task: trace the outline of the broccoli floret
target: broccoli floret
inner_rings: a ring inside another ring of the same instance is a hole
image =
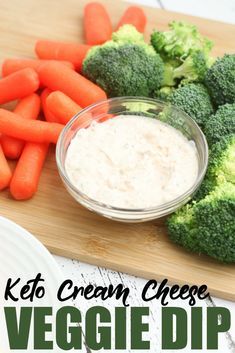
[[[143,34],[136,30],[136,28],[131,25],[125,24],[127,25],[123,25],[118,31],[113,33],[112,36],[112,40],[115,42],[135,43],[144,43],[144,38]]]
[[[219,142],[212,147],[211,154],[211,158],[209,172],[209,176],[216,178],[218,184],[222,182],[222,179],[231,183],[235,184],[235,134],[226,136]]]
[[[198,123],[202,128],[206,122],[209,117],[213,112],[213,106],[208,92],[206,88],[203,84],[199,83],[189,83],[191,84],[184,85],[173,91],[168,100],[174,105],[178,107],[186,113]]]
[[[221,105],[215,114],[210,116],[207,121],[204,127],[204,132],[207,138],[207,140],[210,146],[211,146],[218,141],[224,136],[235,133],[235,103],[233,104],[226,104],[222,106]]]
[[[222,105],[226,103],[235,103],[235,54],[230,54],[232,55],[227,54],[217,60],[207,72],[205,78],[205,83],[214,101],[217,106]]]
[[[235,186],[229,183],[225,183],[215,189],[215,190],[194,206],[194,213],[198,229],[199,241],[202,252],[221,261],[228,262],[235,262],[235,222],[234,218],[235,212]]]
[[[235,185],[225,182],[215,188],[213,192],[212,192],[200,201],[185,206],[180,210],[168,219],[168,227],[170,238],[176,243],[183,246],[189,250],[194,252],[203,253],[224,262],[235,262],[235,223],[234,219],[235,211]]]
[[[97,84],[104,89],[109,97],[122,96],[151,96],[155,90],[159,89],[162,83],[164,67],[163,61],[151,46],[142,41],[134,43],[129,42],[132,36],[136,36],[136,31],[133,26],[131,34],[131,26],[128,26],[127,30],[123,27],[113,36],[115,40],[110,41],[100,46],[93,47],[88,53],[83,63],[83,74],[89,79]],[[124,40],[126,30],[127,40]]]
[[[173,75],[174,79],[181,78],[183,78],[183,81],[181,81],[181,84],[184,84],[195,81],[202,82],[208,69],[211,64],[211,59],[209,63],[208,60],[204,53],[201,51],[196,51],[186,58],[184,62],[179,67],[174,70]]]
[[[193,52],[198,50],[202,51],[207,56],[211,50],[213,45],[211,41],[201,35],[198,30],[196,26],[182,22],[174,21],[169,24],[169,31],[162,32],[158,31],[153,32],[151,38],[151,42],[156,51],[163,57],[165,56],[171,58],[179,58],[184,59]]]
[[[171,239],[176,243],[181,245],[191,251],[203,253],[225,262],[235,262],[235,222],[234,218],[235,214],[235,135],[230,135],[224,137],[221,141],[215,144],[210,151],[210,160],[206,176],[200,189],[193,201],[178,211],[168,219],[168,228]]]
[[[172,94],[175,89],[174,87],[173,87],[166,86],[162,87],[154,93],[154,98],[157,98],[164,101],[169,101],[170,99],[171,94]]]
[[[151,43],[156,51],[162,58],[165,64],[163,86],[177,86],[179,80],[183,79],[182,84],[197,81],[199,82],[204,80],[205,74],[207,70],[212,64],[213,60],[209,55],[210,51],[212,47],[212,43],[208,39],[203,37],[195,26],[182,22],[176,22],[174,21],[169,24],[170,30],[165,32],[155,31],[151,37]]]
[[[218,142],[213,145],[210,151],[209,158],[209,162],[207,172],[204,180],[199,190],[195,196],[194,199],[198,201],[204,197],[222,183],[225,182],[229,182],[235,184],[235,134],[231,135],[228,135],[224,137]]]
[[[181,64],[174,68],[168,61],[165,65],[163,84],[170,86],[175,86],[179,81],[181,86],[191,82],[204,82],[205,75],[208,69],[212,64],[212,58],[208,58],[202,51],[195,51],[185,59]]]
[[[194,215],[193,204],[187,204],[167,219],[167,223],[168,231],[170,237],[172,241],[182,246],[191,251],[198,252],[202,252],[199,248],[199,240],[197,234],[195,230],[197,226]]]
[[[171,59],[161,56],[162,59],[164,63],[164,71],[162,84],[163,88],[165,86],[169,86],[174,87],[172,86],[177,86],[178,82],[177,77],[175,79],[174,74],[175,69],[181,65],[182,64],[182,60],[178,59]]]

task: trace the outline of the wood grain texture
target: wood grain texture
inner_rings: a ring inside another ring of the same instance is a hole
[[[193,255],[176,246],[169,241],[163,221],[132,225],[113,222],[100,217],[91,213],[77,204],[66,192],[59,178],[56,168],[53,150],[49,156],[41,179],[40,188],[35,198],[27,202],[15,202],[10,197],[8,191],[0,194],[0,200],[1,214],[13,220],[28,229],[44,243],[50,251],[56,254],[79,259],[88,262],[144,277],[161,279],[167,277],[172,283],[176,282],[180,284],[188,283],[207,284],[212,294],[231,300],[235,300],[235,265],[222,265],[203,256]],[[83,5],[87,2],[83,0],[51,1],[12,0],[1,4],[0,21],[0,60],[6,57],[17,56],[33,57],[34,43],[37,38],[46,38],[75,41],[81,42],[83,37],[82,20]],[[155,26],[162,29],[166,28],[168,22],[174,19],[183,19],[196,24],[203,33],[215,41],[214,55],[221,55],[225,52],[234,52],[234,46],[235,26],[168,12],[162,10],[146,8],[146,12],[149,20],[147,37]],[[105,1],[115,25],[127,5],[117,1]]]

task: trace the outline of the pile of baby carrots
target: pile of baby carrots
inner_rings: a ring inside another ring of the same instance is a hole
[[[16,108],[12,111],[0,107],[0,190],[9,187],[12,197],[17,200],[24,200],[29,199],[36,193],[43,165],[47,155],[50,144],[56,144],[61,131],[71,118],[82,109],[98,101],[106,98],[106,93],[99,87],[81,75],[82,62],[91,46],[102,44],[111,39],[113,29],[111,21],[106,9],[101,3],[93,2],[87,5],[84,10],[84,24],[85,44],[67,43],[48,40],[37,40],[35,47],[36,59],[5,59],[2,65],[2,77],[0,81],[0,105],[17,100]],[[132,5],[125,12],[119,22],[117,28],[125,24],[132,24],[141,32],[145,32],[146,18],[142,9]],[[8,160],[16,160],[17,162],[14,170],[8,165]],[[84,127],[84,117],[80,124]],[[43,118],[39,115],[42,110]],[[92,119],[89,115],[85,119]]]

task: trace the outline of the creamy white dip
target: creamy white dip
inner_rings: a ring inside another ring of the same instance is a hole
[[[89,128],[79,130],[73,139],[68,149],[65,164],[65,168],[70,181],[83,193],[91,198],[106,204],[122,208],[145,208],[157,206],[173,200],[188,190],[195,182],[198,172],[198,158],[196,148],[193,142],[186,139],[182,133],[170,126],[157,120],[149,118],[129,115],[130,116],[119,116],[101,123],[93,122]]]

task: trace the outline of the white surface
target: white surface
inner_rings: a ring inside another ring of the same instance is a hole
[[[235,24],[235,0],[174,0],[124,0],[127,2],[141,4],[148,6],[153,7],[163,8],[167,10],[188,14],[201,17],[230,23]]]
[[[55,257],[57,261],[66,275],[75,279],[81,285],[92,283],[100,284],[109,283],[115,284],[119,282],[123,282],[132,289],[133,296],[131,305],[140,305],[144,304],[139,300],[139,291],[143,288],[144,280],[134,277],[89,265],[77,261],[56,257]],[[235,0],[223,0],[219,1],[213,0],[129,0],[129,2],[148,5],[146,6],[164,7],[165,9],[217,20],[231,23],[235,23]],[[230,332],[232,336],[233,340],[235,340],[235,304],[227,301],[213,298],[215,305],[222,306],[229,308],[232,314],[232,328]],[[235,353],[235,345],[231,341],[231,336],[227,335],[223,335],[220,339],[220,350],[216,351],[222,353],[230,352]],[[155,324],[156,331],[153,333],[154,349],[151,353],[156,352],[160,352],[157,347],[159,347],[159,340],[157,337],[157,332],[159,331],[159,327]],[[152,320],[157,317],[158,309],[157,304],[152,303],[151,306],[152,316]],[[78,303],[80,307],[85,310],[88,306],[94,304],[86,301],[82,300]],[[186,307],[185,303],[178,301],[176,305]],[[115,305],[110,302],[110,306]]]
[[[56,262],[48,251],[39,241],[23,228],[11,221],[3,217],[0,217],[0,264],[0,306],[4,297],[3,292],[7,278],[21,278],[22,281],[32,279],[39,273],[44,273],[49,279],[45,281],[49,284],[46,288],[46,295],[40,303],[45,305],[47,303],[48,305],[53,304],[56,297],[56,294],[54,290],[61,282],[63,278],[63,273]]]
[[[178,350],[171,351],[173,350],[161,351],[161,339],[160,334],[161,330],[160,325],[160,314],[161,314],[159,301],[153,301],[146,303],[141,300],[141,292],[146,282],[146,280],[125,274],[102,268],[82,263],[82,262],[71,260],[59,257],[55,257],[60,265],[62,270],[68,278],[72,279],[74,283],[80,286],[86,286],[89,284],[107,286],[111,284],[114,286],[121,283],[130,288],[131,293],[130,298],[128,303],[132,306],[149,306],[151,314],[149,321],[150,333],[147,339],[151,338],[151,349],[150,353],[157,353],[170,352],[168,353],[178,352]],[[114,306],[121,306],[121,303],[113,299],[110,299],[104,302],[99,299],[94,299],[90,301],[84,300],[84,297],[79,297],[75,304],[84,312],[90,307],[96,305],[102,305],[108,308],[112,312]],[[219,350],[210,350],[211,353],[235,353],[235,347],[232,342],[230,335],[221,334],[219,337]],[[218,300],[217,305],[229,308],[233,317],[233,321],[231,330],[234,334],[235,326],[234,318],[235,305],[226,301]],[[169,306],[178,306],[184,308],[189,314],[191,309],[185,301],[179,300],[169,301]],[[205,316],[207,306],[212,304],[208,301],[198,301],[196,306],[201,306],[203,309],[203,313]],[[185,348],[179,352],[187,353],[191,352],[190,347]],[[121,352],[130,353],[138,352],[129,349]],[[198,353],[206,352],[205,346],[203,351],[193,350],[193,352]],[[206,320],[204,320],[204,330],[205,328]],[[116,351],[109,351],[113,353]]]
[[[15,352],[15,350],[9,350],[8,345],[8,337],[6,329],[3,311],[3,306],[15,306],[18,308],[21,306],[31,306],[32,304],[28,301],[24,301],[20,299],[16,303],[11,300],[4,301],[4,294],[7,282],[9,278],[12,278],[13,283],[19,278],[21,279],[19,283],[12,291],[13,294],[18,297],[22,286],[26,284],[27,281],[34,279],[39,272],[46,281],[43,285],[45,289],[45,294],[43,298],[34,300],[34,306],[48,306],[55,307],[56,303],[56,294],[55,289],[60,285],[63,280],[63,274],[56,262],[50,254],[42,244],[28,232],[19,226],[3,217],[0,217],[0,289],[0,333],[1,331],[0,348],[0,352]],[[31,331],[29,341],[29,351],[33,351],[32,329]],[[54,339],[54,335],[52,332],[49,337],[50,339]],[[45,350],[41,350],[41,352],[48,352]]]

